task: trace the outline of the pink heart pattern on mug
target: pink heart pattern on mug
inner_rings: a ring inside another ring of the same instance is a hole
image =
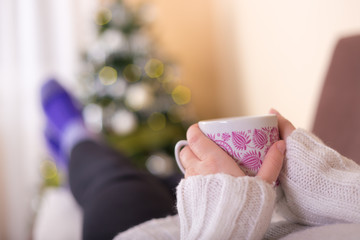
[[[259,169],[262,164],[262,160],[268,151],[272,144],[279,140],[279,132],[277,127],[266,127],[259,129],[252,129],[244,131],[222,132],[215,133],[206,135],[212,140],[232,157],[240,167],[244,170],[246,174],[251,175],[255,175]]]

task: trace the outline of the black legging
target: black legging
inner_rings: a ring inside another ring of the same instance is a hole
[[[172,179],[172,182],[167,181],[166,184],[152,175],[134,168],[124,156],[106,146],[90,140],[78,143],[73,149],[71,153],[71,158],[69,166],[69,178],[71,190],[75,198],[83,210],[84,219],[83,226],[83,239],[112,239],[116,234],[141,223],[154,218],[159,218],[171,215],[176,214],[174,190],[179,178]]]

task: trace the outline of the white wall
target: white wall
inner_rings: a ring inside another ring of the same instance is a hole
[[[266,113],[270,107],[276,108],[299,127],[311,129],[314,115],[317,106],[318,98],[333,49],[338,37],[360,33],[360,1],[352,0],[324,0],[312,1],[308,0],[298,1],[279,0],[275,1],[261,0],[230,0],[224,1],[214,0],[217,10],[230,16],[227,20],[232,22],[223,22],[222,26],[232,33],[236,40],[236,46],[231,46],[233,52],[236,56],[237,67],[233,75],[237,79],[238,91],[244,114],[259,114]],[[220,51],[228,51],[224,43],[224,48]],[[223,39],[223,43],[227,42]]]

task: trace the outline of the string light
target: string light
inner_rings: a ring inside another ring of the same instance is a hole
[[[105,85],[110,85],[116,82],[117,80],[117,72],[114,68],[107,66],[105,66],[100,70],[99,75],[100,81]]]
[[[161,76],[163,74],[164,70],[164,65],[160,60],[151,58],[146,64],[145,67],[145,71],[147,75],[151,78],[157,78]]]
[[[145,108],[151,105],[154,101],[154,97],[152,91],[152,89],[147,85],[142,83],[138,83],[132,85],[127,89],[125,97],[125,102],[127,106],[133,110],[137,111]]]
[[[106,24],[110,22],[112,18],[112,14],[110,10],[106,8],[102,8],[96,13],[95,18],[95,22],[96,24],[101,26]]]
[[[130,82],[135,82],[139,80],[140,80],[142,73],[142,69],[138,66],[134,64],[130,64],[126,66],[123,71],[123,75],[126,80]]]
[[[131,133],[137,126],[137,119],[134,113],[131,112],[124,109],[117,111],[113,116],[111,120],[111,125],[113,129],[117,134],[121,135],[125,135]]]
[[[172,97],[175,103],[179,105],[183,105],[189,103],[191,100],[191,90],[185,86],[179,85],[172,91]]]
[[[57,177],[58,173],[57,168],[54,162],[53,162],[49,160],[46,160],[42,162],[40,166],[40,172],[41,176],[45,179],[52,179],[56,177]]]

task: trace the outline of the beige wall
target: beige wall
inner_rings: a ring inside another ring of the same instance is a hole
[[[192,103],[199,118],[203,119],[206,118],[218,117],[220,115],[217,89],[217,73],[214,44],[214,32],[213,9],[211,4],[206,0],[191,1],[175,0],[170,1],[166,0],[154,0],[150,2],[155,3],[156,11],[156,19],[153,25],[153,32],[157,39],[158,46],[171,58],[175,60],[181,71],[181,83],[189,87],[192,91]]]
[[[181,71],[180,74],[180,82],[190,88],[192,92],[192,106],[195,111],[197,118],[202,119],[212,118],[235,115],[239,113],[240,107],[240,101],[234,99],[238,99],[236,82],[230,73],[226,74],[221,71],[224,62],[219,57],[218,47],[223,48],[223,43],[214,37],[218,35],[219,25],[217,16],[218,12],[214,10],[214,6],[211,1],[205,0],[190,1],[176,0],[150,0],[144,2],[150,2],[155,7],[155,20],[152,25],[152,30],[159,48],[162,51],[176,63]],[[136,4],[142,0],[128,0],[128,4]],[[220,51],[222,58],[229,53]],[[235,57],[232,53],[229,57]],[[229,61],[227,68],[231,66]],[[230,62],[234,64],[235,60]],[[229,102],[232,102],[230,107]]]
[[[159,48],[169,57],[176,62],[180,70],[180,79],[181,83],[189,87],[192,92],[192,101],[191,106],[194,109],[198,119],[204,119],[238,115],[244,114],[244,104],[243,97],[238,93],[239,85],[236,68],[237,68],[237,55],[233,53],[236,46],[234,31],[228,31],[234,27],[234,15],[229,15],[226,10],[231,2],[225,2],[216,6],[215,1],[201,0],[194,1],[172,0],[127,0],[129,5],[135,5],[141,2],[149,2],[154,6],[155,12],[155,20],[152,24],[152,30]]]
[[[265,114],[271,107],[276,108],[292,121],[296,126],[311,129],[320,91],[333,49],[338,38],[360,32],[360,17],[358,13],[360,2],[355,0],[288,1],[284,0],[273,1],[259,0],[211,0],[186,1],[180,0],[151,0],[157,9],[157,16],[154,26],[160,47],[177,61],[182,71],[182,81],[193,91],[193,104],[200,118],[207,118],[237,115]]]
[[[236,24],[234,30],[237,36],[237,48],[234,52],[238,58],[238,77],[239,87],[238,92],[244,97],[244,113],[249,114],[260,114],[265,112],[271,107],[277,108],[298,126],[311,129],[312,123],[324,77],[327,69],[334,45],[339,37],[355,33],[360,33],[360,1],[350,0],[289,1],[283,0],[274,1],[248,0],[239,1],[234,0],[215,1],[215,3],[222,6],[226,3],[227,7],[217,8],[233,16],[233,20]]]

